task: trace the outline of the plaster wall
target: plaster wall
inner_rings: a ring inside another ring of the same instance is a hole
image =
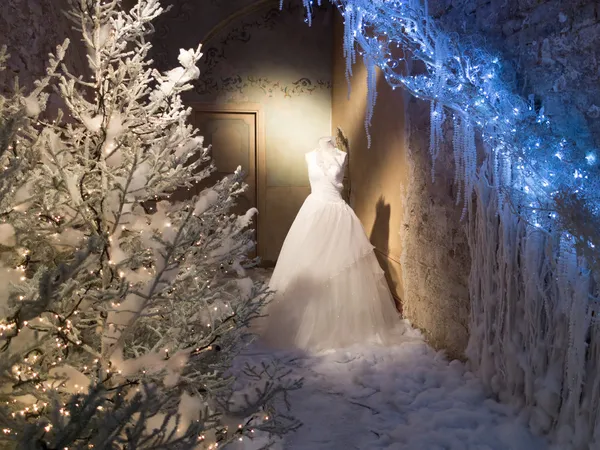
[[[431,344],[439,349],[445,349],[451,358],[463,358],[468,339],[469,300],[467,286],[469,266],[468,247],[460,218],[461,209],[455,206],[452,177],[454,170],[450,154],[445,154],[438,160],[435,182],[432,182],[428,143],[429,105],[415,100],[400,90],[392,90],[380,75],[377,82],[378,97],[370,130],[372,143],[368,149],[364,123],[366,88],[366,70],[361,61],[357,62],[351,82],[351,94],[348,100],[341,34],[342,22],[336,19],[335,29],[332,127],[341,127],[349,139],[351,203],[370,237],[403,315],[424,332]]]
[[[201,77],[194,90],[185,99],[191,103],[201,103],[235,105],[258,104],[263,112],[264,122],[264,146],[263,150],[266,161],[266,185],[264,191],[259,190],[263,207],[260,211],[259,247],[267,264],[275,262],[284,239],[299,208],[310,191],[307,176],[304,154],[314,148],[319,137],[328,135],[331,129],[332,17],[333,10],[329,7],[317,8],[311,28],[306,24],[302,2],[286,2],[283,10],[279,11],[279,1],[213,0],[202,2],[186,0],[178,0],[158,23],[155,39],[155,58],[159,66],[165,68],[175,64],[179,48],[195,47],[202,41],[204,56],[200,63]]]

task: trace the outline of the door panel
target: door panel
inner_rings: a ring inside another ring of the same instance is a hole
[[[248,113],[214,112],[207,112],[195,111],[193,118],[193,123],[204,137],[205,146],[212,145],[211,154],[213,162],[217,169],[214,173],[199,186],[200,190],[215,184],[215,182],[225,176],[234,172],[240,165],[245,175],[244,180],[248,185],[246,192],[239,197],[234,212],[238,214],[244,214],[248,209],[257,206],[256,195],[256,114]]]
[[[240,166],[245,176],[244,180],[248,185],[247,190],[241,195],[237,197],[235,206],[231,212],[237,214],[243,214],[249,209],[257,206],[257,172],[256,168],[257,148],[256,142],[257,124],[257,114],[252,112],[210,111],[195,110],[191,117],[192,124],[199,130],[199,134],[204,137],[204,147],[211,145],[211,158],[217,170],[192,188],[174,192],[171,198],[177,201],[187,200],[198,194],[204,189],[209,188],[225,176],[231,174]],[[257,219],[255,216],[251,226],[257,230]],[[250,257],[256,256],[256,252],[254,252]]]

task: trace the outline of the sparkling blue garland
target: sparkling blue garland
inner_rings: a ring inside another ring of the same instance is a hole
[[[500,78],[501,67],[499,58],[473,46],[464,45],[437,28],[435,22],[427,16],[427,7],[417,0],[331,0],[344,16],[344,49],[347,77],[351,76],[358,52],[363,56],[368,72],[369,91],[365,125],[368,131],[376,99],[374,68],[379,66],[392,88],[403,87],[419,98],[431,101],[431,152],[434,160],[443,138],[441,125],[450,113],[455,127],[454,152],[457,159],[457,181],[461,186],[465,210],[470,198],[478,171],[474,128],[481,138],[492,167],[492,179],[502,203],[508,201],[517,213],[535,227],[551,233],[564,228],[563,238],[584,244],[588,251],[600,244],[600,232],[590,232],[590,224],[600,223],[600,189],[597,150],[579,148],[574,140],[557,135],[543,109],[536,110],[534,104],[513,93]],[[406,62],[408,58],[422,61],[426,67],[422,74],[408,74]],[[310,26],[314,0],[303,0]],[[572,208],[563,204],[573,199]],[[556,207],[558,198],[563,207]]]

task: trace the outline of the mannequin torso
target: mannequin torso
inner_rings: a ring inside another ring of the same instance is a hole
[[[319,143],[319,147],[305,155],[308,169],[308,173],[312,192],[314,194],[322,194],[327,193],[326,197],[331,198],[335,197],[336,200],[341,200],[340,193],[343,187],[344,166],[346,159],[346,153],[336,148],[333,144],[331,138],[322,138]]]
[[[329,170],[331,163],[337,163],[338,168],[343,168],[344,164],[346,160],[347,154],[335,147],[332,137],[324,137],[319,140],[319,147],[305,155],[308,163],[319,161],[319,165],[324,166]]]

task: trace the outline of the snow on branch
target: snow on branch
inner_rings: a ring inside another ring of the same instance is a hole
[[[171,201],[171,195],[198,185],[214,170],[199,132],[188,123],[190,112],[180,97],[199,76],[200,48],[179,51],[179,66],[163,74],[152,67],[149,57],[151,22],[164,11],[157,0],[140,0],[128,11],[123,10],[119,0],[72,0],[68,14],[86,43],[90,77],[71,72],[65,58],[68,43],[58,47],[48,62],[47,76],[29,90],[17,88],[12,96],[0,98],[0,339],[2,354],[0,361],[0,443],[27,448],[133,447],[140,448],[212,448],[262,433],[281,434],[299,426],[295,419],[273,409],[274,400],[300,384],[278,371],[262,370],[260,378],[241,385],[232,369],[232,360],[252,338],[248,326],[271,296],[264,285],[247,277],[245,268],[256,263],[247,256],[256,243],[250,225],[256,210],[238,216],[230,212],[238,197],[246,188],[240,168],[188,201]],[[57,91],[65,108],[50,120],[44,112],[49,90]],[[0,52],[0,68],[5,58]]]

